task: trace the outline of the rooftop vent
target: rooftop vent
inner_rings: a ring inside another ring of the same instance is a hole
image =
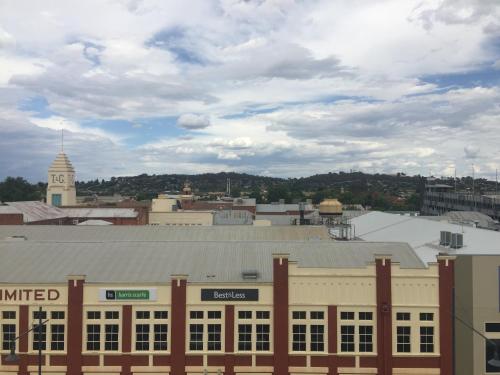
[[[463,247],[463,234],[459,233],[453,233],[451,236],[451,243],[450,247],[454,249],[458,249]]]
[[[452,236],[451,232],[447,231],[441,231],[440,234],[440,245],[443,246],[449,246],[451,242],[451,238]]]
[[[242,278],[248,280],[255,280],[257,279],[259,275],[257,271],[255,270],[249,270],[247,271],[243,271],[242,274]]]

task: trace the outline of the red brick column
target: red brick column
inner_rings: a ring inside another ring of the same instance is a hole
[[[234,349],[234,322],[235,320],[234,305],[226,305],[225,308],[225,354],[224,362],[225,370],[224,375],[235,375],[234,370],[234,355],[233,357]]]
[[[171,286],[171,374],[180,375],[186,374],[185,373],[186,341],[186,299],[187,275],[172,275]]]
[[[327,319],[328,317],[328,342],[329,364],[329,369],[328,375],[338,375],[338,367],[336,355],[337,353],[337,339],[338,335],[337,316],[337,306],[328,306]]]
[[[289,342],[288,325],[289,286],[288,281],[288,254],[273,254],[273,322],[274,344],[274,375],[288,375],[288,346]]]
[[[25,336],[20,337],[18,342],[17,353],[19,353],[19,375],[28,375],[28,355],[27,353],[29,348],[28,345],[28,335],[23,335]],[[29,330],[29,305],[20,305],[19,308],[19,332],[20,334]]]
[[[437,258],[439,265],[439,310],[440,350],[441,354],[440,361],[441,374],[452,374],[453,368],[453,314],[454,273],[454,262],[457,257],[451,256],[438,256]]]
[[[376,256],[376,289],[377,311],[377,361],[378,375],[392,375],[392,318],[391,279],[391,260],[390,256]]]
[[[121,375],[131,375],[131,362],[132,334],[132,305],[123,305],[122,308],[122,364],[122,368]]]
[[[68,299],[67,304],[68,308],[67,319],[67,375],[82,375],[82,353],[83,317],[83,295],[85,279],[85,276],[75,275],[69,275],[67,278],[68,282],[67,286],[68,290]]]

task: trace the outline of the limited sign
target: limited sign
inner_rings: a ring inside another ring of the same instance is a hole
[[[149,289],[100,289],[100,300],[104,301],[156,301],[157,297],[157,291],[154,287]]]
[[[204,301],[258,301],[259,295],[259,289],[201,289],[201,300]]]

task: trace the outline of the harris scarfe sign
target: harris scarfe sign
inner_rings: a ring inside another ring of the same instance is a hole
[[[100,289],[100,300],[104,301],[155,301],[157,298],[156,288],[150,288],[148,289]]]
[[[201,289],[201,300],[204,301],[258,301],[259,297],[259,289]]]

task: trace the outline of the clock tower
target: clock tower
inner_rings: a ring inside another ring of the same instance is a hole
[[[47,203],[54,206],[67,206],[76,205],[75,171],[66,154],[62,152],[60,152],[50,167],[48,171]]]

